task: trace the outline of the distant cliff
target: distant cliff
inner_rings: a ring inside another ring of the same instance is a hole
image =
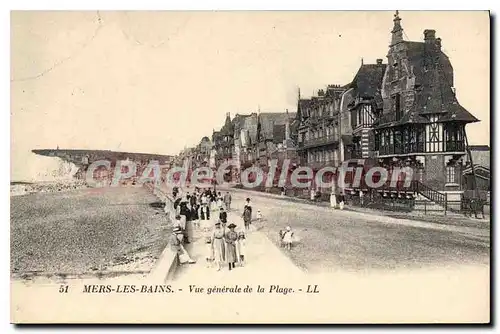
[[[70,162],[78,166],[86,165],[99,160],[105,160],[109,161],[113,164],[117,161],[130,159],[129,160],[140,162],[141,161],[146,162],[152,160],[157,160],[161,164],[167,164],[171,162],[174,156],[169,155],[129,152],[121,152],[106,150],[93,150],[71,149],[38,149],[36,150],[32,150],[33,153],[44,156],[61,158],[65,161]]]

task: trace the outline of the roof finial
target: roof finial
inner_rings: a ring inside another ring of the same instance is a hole
[[[301,98],[300,87],[298,87],[298,98],[300,101]]]
[[[400,11],[396,10],[393,21],[394,25],[392,31],[391,30],[392,35],[391,42],[391,46],[401,42],[403,41],[403,28],[402,28],[400,23],[401,19],[399,16],[399,12]]]
[[[258,106],[258,114],[260,114],[260,103]]]
[[[364,63],[363,57],[361,57],[361,65],[365,64]]]

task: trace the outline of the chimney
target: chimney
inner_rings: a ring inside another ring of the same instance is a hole
[[[441,48],[441,38],[437,38],[435,43],[437,48],[440,50]]]
[[[425,30],[424,31],[424,41],[427,42],[431,42],[435,40],[435,35],[436,31],[431,29],[427,29]]]
[[[383,59],[377,59],[376,62],[379,66],[380,65],[383,63]]]

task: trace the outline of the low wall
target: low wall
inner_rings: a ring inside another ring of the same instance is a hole
[[[172,280],[179,265],[178,253],[171,249],[170,245],[168,243],[166,247],[163,251],[150,274],[150,279],[155,282],[162,283]],[[164,210],[169,219],[171,223],[175,220],[175,216],[174,201],[172,197],[163,190],[151,184],[147,184],[145,185],[160,201],[165,203],[165,206]]]

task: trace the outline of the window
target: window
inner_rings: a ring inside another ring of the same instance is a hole
[[[400,64],[396,62],[393,64],[394,72],[394,80],[398,80],[400,76],[399,65]]]
[[[446,169],[446,183],[451,184],[455,183],[455,167],[453,166],[447,166]]]
[[[400,105],[401,99],[400,94],[398,93],[392,96],[392,106],[393,104],[396,120],[400,120],[402,115],[401,104]]]

